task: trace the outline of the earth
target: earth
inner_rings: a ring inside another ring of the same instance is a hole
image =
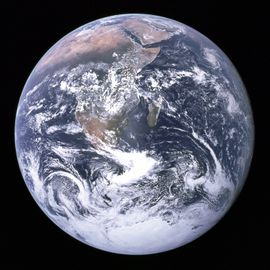
[[[145,254],[158,253],[179,247],[196,239],[216,224],[228,210],[238,195],[246,179],[253,152],[254,128],[251,108],[245,88],[235,68],[226,55],[210,40],[192,28],[170,19],[147,14],[127,14],[104,18],[87,24],[68,34],[53,46],[40,60],[27,80],[18,105],[15,126],[15,139],[18,162],[25,182],[35,201],[50,219],[65,232],[82,242],[102,250],[123,254]]]

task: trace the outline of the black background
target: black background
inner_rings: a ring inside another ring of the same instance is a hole
[[[270,35],[269,26],[269,16],[266,5],[259,1],[236,1],[232,2],[224,1],[143,1],[77,1],[38,1],[34,2],[20,1],[10,2],[8,7],[3,7],[2,11],[7,12],[5,27],[8,31],[8,75],[1,79],[7,83],[6,97],[2,102],[5,117],[1,133],[7,136],[3,141],[5,153],[4,162],[5,166],[2,181],[4,185],[1,190],[2,210],[8,210],[1,221],[3,240],[1,240],[0,263],[38,266],[60,264],[75,266],[85,265],[89,268],[101,266],[123,268],[152,269],[162,266],[193,269],[197,268],[232,269],[236,267],[252,266],[258,269],[270,269],[270,264],[267,257],[269,253],[269,210],[269,191],[267,185],[270,180],[268,171],[269,155],[269,98],[269,44],[267,40]],[[146,13],[164,16],[180,21],[196,29],[214,41],[230,58],[238,70],[247,88],[253,110],[255,123],[255,145],[254,156],[247,182],[238,199],[228,213],[213,229],[195,241],[178,249],[161,254],[142,256],[127,256],[108,253],[91,248],[67,235],[51,222],[38,207],[28,191],[20,174],[16,159],[13,138],[16,107],[25,82],[33,68],[42,55],[57,41],[70,31],[92,20],[122,13]]]

